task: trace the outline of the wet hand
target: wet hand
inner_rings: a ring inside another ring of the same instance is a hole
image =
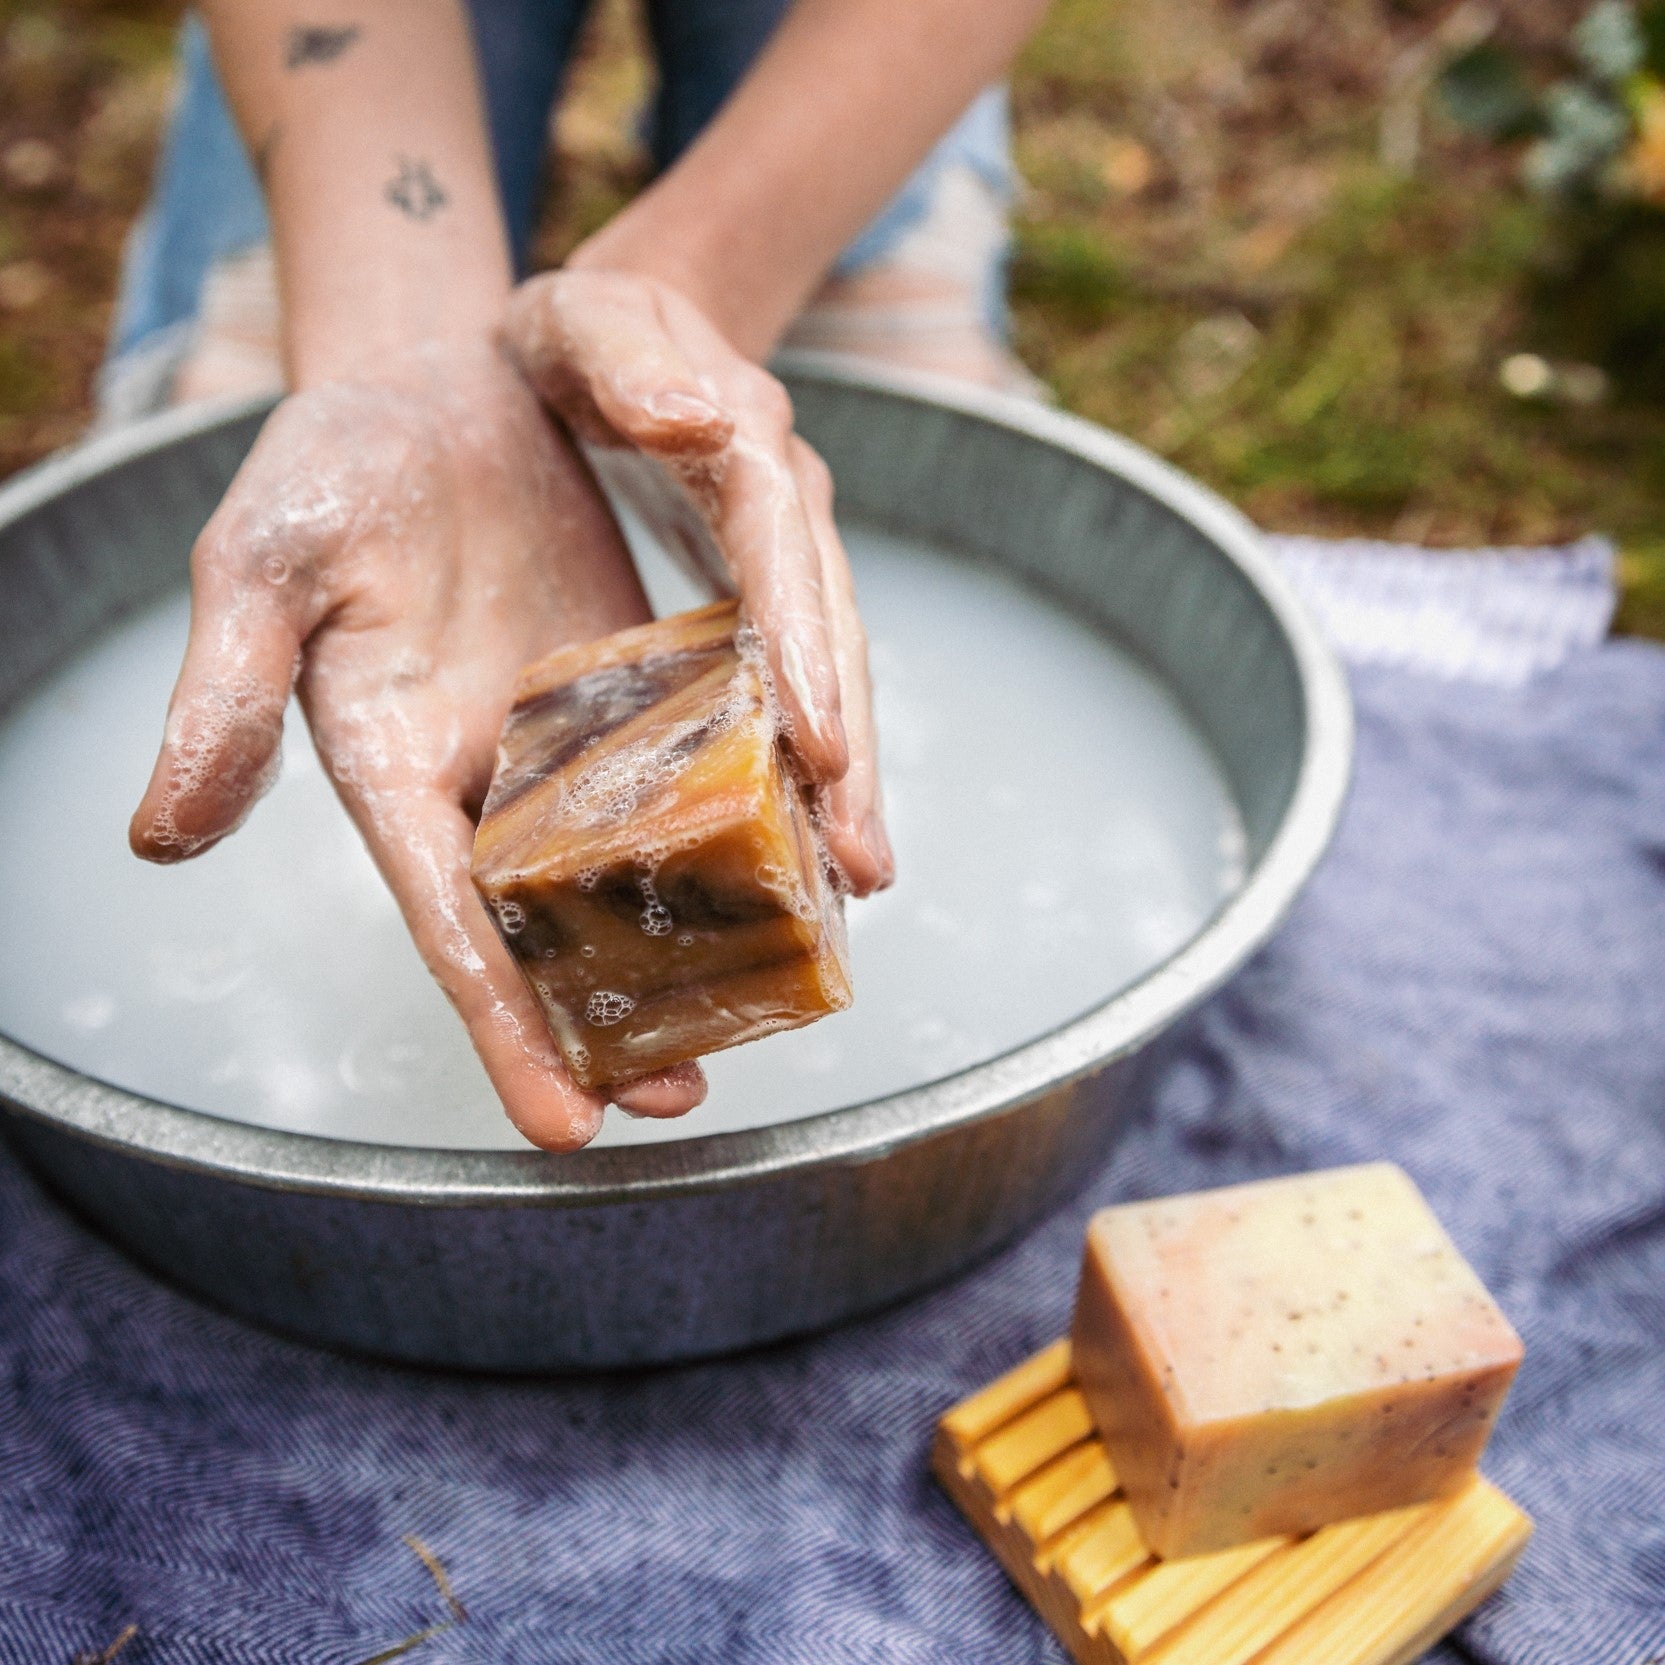
[[[189,859],[236,830],[276,774],[285,704],[297,691],[323,762],[396,898],[427,965],[458,1009],[510,1117],[532,1142],[554,1151],[579,1147],[598,1131],[608,1097],[638,1114],[681,1115],[705,1096],[696,1065],[589,1093],[569,1080],[541,1014],[469,881],[473,818],[489,784],[500,729],[520,666],[568,642],[596,637],[645,620],[649,609],[617,529],[582,459],[513,369],[483,342],[431,344],[349,381],[321,384],[287,398],[273,414],[192,553],[192,622],[185,660],[170,707],[159,759],[129,834],[136,853],[161,863]]]
[[[503,342],[530,382],[568,426],[593,447],[604,469],[608,459],[650,458],[678,486],[667,505],[661,492],[655,529],[676,539],[678,509],[698,515],[714,541],[750,621],[763,639],[789,744],[805,777],[823,788],[828,848],[859,896],[890,884],[895,868],[883,821],[865,641],[844,549],[833,519],[831,477],[818,455],[794,431],[790,399],[778,380],[736,351],[690,300],[665,283],[615,271],[572,269],[537,276],[519,288],[509,308]]]

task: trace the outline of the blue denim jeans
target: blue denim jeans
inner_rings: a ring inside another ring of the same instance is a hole
[[[215,263],[267,240],[263,195],[218,83],[204,31],[192,17],[181,38],[181,86],[149,203],[129,242],[112,339],[112,359],[137,352],[195,319],[206,277]],[[534,228],[547,144],[548,119],[586,8],[586,0],[470,0],[502,203],[517,262],[524,267]],[[659,73],[659,87],[645,120],[646,136],[656,167],[668,167],[700,132],[745,72],[786,9],[789,0],[648,0],[646,18]],[[1012,188],[1006,89],[995,85],[978,98],[883,210],[842,254],[837,269],[849,273],[880,260],[929,213],[937,180],[951,166],[971,168],[1004,201]],[[992,319],[1003,319],[1001,273],[990,272],[986,298]]]

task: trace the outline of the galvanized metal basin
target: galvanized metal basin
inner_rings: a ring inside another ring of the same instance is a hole
[[[629,1365],[723,1352],[836,1322],[942,1280],[1009,1239],[1068,1195],[1101,1163],[1181,1020],[1270,936],[1325,849],[1344,797],[1351,751],[1351,716],[1342,676],[1251,527],[1225,504],[1146,453],[1087,424],[1021,403],[799,357],[784,363],[803,431],[833,466],[842,507],[867,521],[1021,571],[1132,648],[1181,698],[1222,764],[1248,832],[1248,882],[1178,953],[1082,1016],[988,1063],[884,1099],[755,1130],[552,1157],[533,1152],[401,1148],[266,1130],[159,1103],[90,1078],[0,1035],[0,1118],[22,1158],[82,1216],[154,1269],[220,1306],[297,1337],[392,1359],[495,1370],[544,1371]],[[123,613],[180,585],[190,544],[260,426],[263,408],[168,415],[49,462],[0,491],[0,710]]]

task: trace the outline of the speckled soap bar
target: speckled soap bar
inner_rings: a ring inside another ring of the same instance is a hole
[[[759,662],[741,649],[736,604],[725,602],[557,652],[522,672],[474,847],[473,879],[540,1004],[573,1078],[586,1087],[616,1082],[806,1022],[849,1005],[851,996],[841,899],[832,885],[805,791],[784,764]]]
[[[1165,1558],[1198,1554],[1452,1495],[1468,1483],[1522,1354],[1519,1339],[1406,1174],[1382,1162],[1105,1209],[1092,1219],[1072,1335],[1075,1374],[1146,1543]]]

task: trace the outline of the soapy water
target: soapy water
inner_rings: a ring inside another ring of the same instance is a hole
[[[941,1078],[1053,1029],[1129,984],[1188,940],[1243,878],[1243,830],[1220,770],[1175,699],[1125,652],[1054,603],[999,572],[957,562],[919,544],[852,525],[845,529],[871,645],[888,822],[899,865],[894,889],[847,907],[856,998],[851,1010],[708,1059],[709,1100],[680,1121],[634,1120],[610,1111],[598,1144],[675,1140],[794,1119]],[[146,781],[188,625],[183,593],[113,628],[0,723],[0,913],[10,928],[0,967],[0,1031],[86,1073],[160,1099],[253,1124],[383,1143],[459,1148],[525,1148],[496,1101],[459,1021],[423,967],[394,906],[291,709],[280,777],[239,833],[192,863],[159,869],[130,855],[124,829]],[[660,611],[699,600],[667,563],[641,555]]]

